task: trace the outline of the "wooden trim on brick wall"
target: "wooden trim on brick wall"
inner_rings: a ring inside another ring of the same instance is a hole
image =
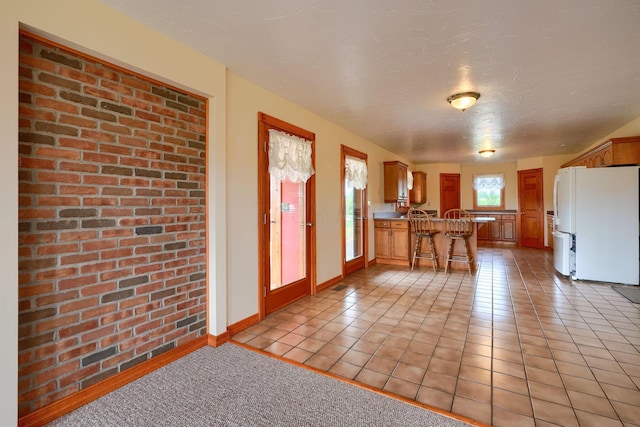
[[[30,38],[50,47],[55,47],[88,60],[97,62],[117,70],[137,77],[153,84],[161,85],[167,88],[177,91],[189,94],[189,95],[204,101],[207,101],[206,97],[195,93],[180,87],[175,86],[165,81],[158,80],[145,74],[143,74],[119,65],[99,57],[94,56],[83,51],[75,49],[24,29],[20,27],[19,32],[20,34]]]
[[[207,345],[207,337],[203,336],[188,343],[175,348],[124,371],[39,409],[20,418],[17,424],[21,427],[40,426],[52,421],[84,405],[105,395],[170,363],[181,358],[194,351]]]

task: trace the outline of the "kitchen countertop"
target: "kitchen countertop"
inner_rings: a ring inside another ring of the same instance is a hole
[[[372,215],[374,220],[391,220],[408,221],[408,217],[400,212],[376,212]],[[491,217],[472,217],[472,222],[482,223],[487,222],[495,221],[495,218]],[[430,218],[432,222],[443,222],[444,218],[437,217],[431,216]]]

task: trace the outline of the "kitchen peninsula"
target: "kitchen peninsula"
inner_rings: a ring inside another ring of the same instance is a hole
[[[373,214],[375,227],[375,246],[376,262],[382,264],[389,264],[410,266],[415,242],[415,238],[412,232],[408,218],[399,212],[378,212]],[[435,230],[440,231],[434,237],[439,266],[444,269],[448,240],[444,233],[444,218],[430,217]],[[494,217],[483,217],[477,216],[471,219],[474,225],[473,234],[469,241],[474,258],[477,261],[477,230],[478,224],[495,221]],[[456,269],[466,270],[467,266],[462,263],[452,261],[451,268]],[[457,245],[455,253],[462,251],[464,247]],[[425,261],[422,266],[426,265],[431,266],[430,261]],[[424,249],[428,242],[423,241]],[[420,266],[416,259],[416,268]]]

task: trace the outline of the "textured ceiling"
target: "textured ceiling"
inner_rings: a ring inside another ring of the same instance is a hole
[[[527,1],[499,0],[453,0],[445,1],[393,0],[102,0],[103,2],[226,65],[230,71],[416,163],[451,162],[459,163],[512,161],[518,158],[575,153],[640,116],[640,0],[549,0]],[[464,112],[453,109],[445,100],[450,94],[472,90],[482,93],[477,105]],[[495,148],[497,154],[490,160],[480,159],[477,153],[480,148]]]

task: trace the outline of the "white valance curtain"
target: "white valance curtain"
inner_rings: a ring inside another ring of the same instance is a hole
[[[273,129],[269,129],[269,146],[268,150],[269,164],[268,169],[270,174],[279,180],[283,181],[287,178],[294,182],[305,182],[315,173],[312,163],[312,146],[311,141]]]
[[[367,184],[368,173],[366,161],[362,159],[347,156],[345,159],[345,183],[355,189],[362,190],[366,188]]]
[[[407,173],[407,188],[408,190],[412,190],[413,188],[413,172],[412,172],[408,170]]]
[[[504,174],[484,174],[480,175],[473,175],[473,187],[476,191],[479,190],[489,190],[502,189],[505,187],[505,183]]]

